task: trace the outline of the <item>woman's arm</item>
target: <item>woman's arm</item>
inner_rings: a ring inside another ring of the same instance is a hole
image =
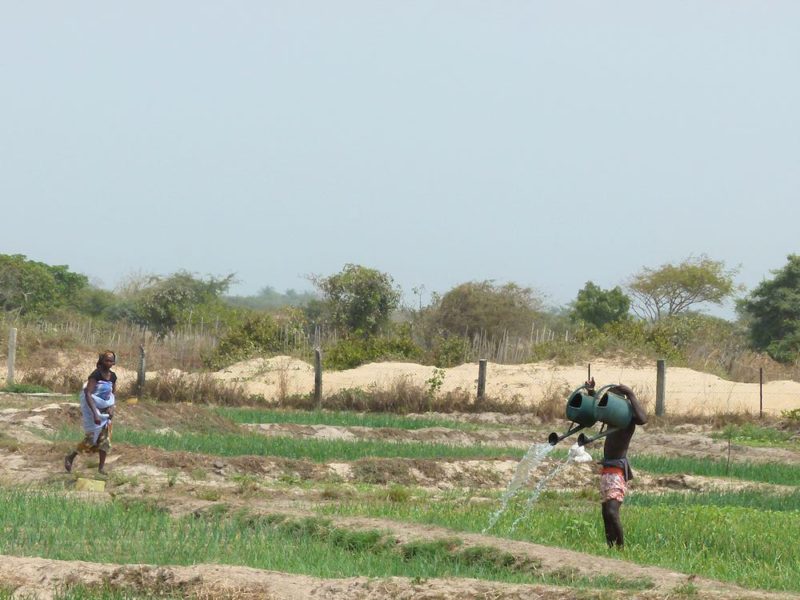
[[[94,422],[97,426],[101,422],[98,409],[97,409],[93,399],[92,395],[96,387],[96,380],[92,378],[89,378],[85,390],[85,397],[87,404],[92,412]]]

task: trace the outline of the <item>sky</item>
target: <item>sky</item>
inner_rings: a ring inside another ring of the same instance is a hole
[[[413,288],[424,286],[422,301],[466,281],[512,282],[539,290],[553,306],[569,303],[589,279],[605,289],[624,284],[636,272],[704,254],[739,270],[735,281],[751,289],[798,251],[797,209],[800,181],[800,2],[763,0],[619,1],[521,0],[205,1],[0,1],[0,252],[67,266],[109,289],[136,274],[188,271],[204,277],[235,274],[234,294],[251,295],[263,288],[311,290],[308,275],[332,275],[351,262],[389,273],[414,305]]]

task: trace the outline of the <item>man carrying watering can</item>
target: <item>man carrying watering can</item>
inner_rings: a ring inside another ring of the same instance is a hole
[[[621,549],[624,545],[623,531],[619,515],[619,510],[626,492],[626,482],[634,477],[627,459],[627,450],[637,425],[644,425],[647,421],[647,416],[631,388],[622,384],[611,387],[608,391],[626,398],[630,405],[632,415],[628,426],[611,432],[605,439],[600,482],[600,489],[602,508],[602,515],[604,523],[606,540],[610,548],[616,545]]]

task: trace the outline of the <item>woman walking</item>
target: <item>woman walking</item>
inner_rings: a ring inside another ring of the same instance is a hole
[[[105,474],[104,468],[106,457],[110,449],[110,439],[109,434],[114,411],[117,375],[111,370],[116,361],[115,353],[107,349],[99,355],[96,369],[88,376],[86,385],[80,394],[84,439],[77,445],[76,449],[64,457],[64,467],[67,472],[71,472],[74,460],[79,453],[98,453],[99,457],[98,473]]]

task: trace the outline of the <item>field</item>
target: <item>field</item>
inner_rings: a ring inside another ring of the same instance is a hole
[[[277,598],[656,598],[800,598],[800,447],[797,422],[771,417],[656,419],[636,432],[629,455],[636,475],[622,511],[627,547],[610,551],[604,544],[595,464],[566,461],[567,440],[549,454],[492,527],[486,530],[525,451],[567,425],[562,421],[544,422],[534,414],[399,414],[288,410],[265,406],[223,407],[185,403],[119,402],[107,477],[96,475],[97,457],[79,456],[73,473],[63,472],[63,456],[80,437],[80,410],[74,398],[0,393],[0,598]],[[78,482],[87,478],[105,482],[105,491],[78,491]],[[533,488],[551,475],[540,496],[529,501]]]

